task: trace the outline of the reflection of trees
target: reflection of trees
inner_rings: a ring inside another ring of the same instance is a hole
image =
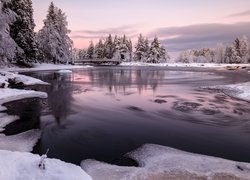
[[[73,98],[72,96],[73,92],[73,88],[71,80],[72,80],[71,74],[65,74],[53,73],[49,72],[47,73],[42,72],[44,73],[36,73],[32,75],[33,77],[41,79],[51,84],[48,86],[40,86],[39,85],[38,90],[43,91],[48,93],[48,103],[47,105],[49,109],[55,118],[57,123],[61,124],[62,121],[66,119],[67,115],[71,112],[71,105]],[[47,107],[43,107],[44,110]]]
[[[53,78],[57,81],[55,81],[52,82],[50,88],[48,92],[48,102],[52,112],[58,124],[59,124],[64,120],[65,120],[67,116],[71,111],[71,104],[73,99],[72,94],[72,86],[70,81],[66,81],[69,80],[70,76],[65,74],[66,75],[54,74]]]
[[[122,90],[126,93],[126,89],[131,87],[133,86],[137,86],[137,89],[139,93],[140,93],[150,87],[154,91],[156,91],[159,83],[164,77],[166,73],[162,70],[152,70],[144,69],[146,70],[139,69],[135,70],[129,69],[104,69],[100,70],[89,70],[89,76],[94,86],[96,84],[102,87],[108,87],[109,91],[112,92],[116,92],[120,90]]]

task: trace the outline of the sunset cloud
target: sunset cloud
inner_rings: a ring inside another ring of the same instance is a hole
[[[217,43],[222,43],[226,44],[232,42],[236,37],[245,35],[250,38],[250,22],[239,22],[241,23],[229,24],[199,24],[187,26],[175,27],[169,27],[156,29],[155,31],[148,34],[150,37],[154,37],[156,33],[160,38],[169,51],[175,52],[184,50],[188,49],[204,47],[215,47]]]
[[[236,13],[226,16],[228,18],[237,17],[250,16],[250,10],[246,10],[248,11],[244,11],[242,12]]]

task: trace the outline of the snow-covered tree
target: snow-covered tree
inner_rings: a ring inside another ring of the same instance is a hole
[[[123,37],[120,37],[114,40],[115,44],[114,42],[115,46],[115,50],[114,57],[115,59],[119,59],[125,62],[131,61],[132,59],[132,44],[131,40],[127,39],[128,38],[124,35]]]
[[[89,48],[88,46],[87,53],[87,58],[89,59],[93,59],[95,50],[94,46],[93,41],[90,41]]]
[[[224,63],[225,57],[225,49],[223,45],[224,44],[218,43],[220,44],[217,44],[216,48],[214,54],[215,52],[215,62],[218,63]]]
[[[148,56],[149,45],[148,44],[148,40],[144,39],[146,38],[141,35],[143,34],[140,34],[138,38],[137,44],[136,44],[135,48],[134,57],[134,61],[140,61],[138,62],[146,61],[146,60]]]
[[[19,47],[18,49],[18,47],[14,40],[11,38],[9,30],[9,25],[13,22],[15,21],[15,13],[8,8],[10,6],[8,5],[9,1],[7,0],[0,0],[0,65],[3,64],[7,64],[7,63],[12,61],[15,56],[15,53],[19,51],[20,53],[21,51]]]
[[[236,51],[235,46],[231,45],[233,46],[230,46],[226,47],[225,54],[225,58],[224,62],[227,63],[236,63],[240,61],[240,58],[237,54],[237,49]]]
[[[95,56],[99,59],[103,59],[104,57],[104,45],[101,39],[100,39],[98,43],[96,44],[95,49]]]
[[[162,46],[161,45],[157,37],[155,37],[151,44],[149,52],[149,59],[148,57],[147,62],[151,63],[155,63],[166,62],[167,58],[169,57],[166,53],[166,51],[164,47]]]
[[[112,59],[114,55],[115,49],[113,41],[111,34],[110,33],[104,44],[105,47],[104,52],[104,57],[108,59]]]
[[[240,40],[240,49],[239,53],[241,58],[242,58],[242,62],[241,60],[242,63],[246,63],[248,62],[250,57],[249,56],[249,42],[247,37],[245,36],[243,36]]]
[[[87,56],[87,50],[83,49],[82,48],[79,52],[79,59],[81,60],[89,58]]]
[[[67,27],[68,25],[65,14],[59,9],[58,8],[54,6],[53,2],[52,2],[49,7],[48,13],[46,19],[44,20],[44,24],[43,28],[39,31],[37,35],[37,39],[39,44],[39,52],[43,61],[57,63],[67,63],[71,60],[72,56],[72,45],[73,43],[71,39],[70,39],[68,35],[70,32]]]
[[[10,9],[16,13],[16,18],[15,22],[11,25],[10,26],[10,34],[11,36],[20,48],[22,48],[23,52],[24,53],[17,53],[16,56],[17,61],[34,62],[37,60],[38,50],[37,44],[34,31],[35,25],[33,17],[33,12],[32,1],[30,0],[11,0],[9,5]]]

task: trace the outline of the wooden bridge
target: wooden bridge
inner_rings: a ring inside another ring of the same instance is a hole
[[[84,59],[80,60],[74,60],[73,64],[84,64],[99,65],[117,65],[121,64],[122,61],[121,60],[107,59]]]

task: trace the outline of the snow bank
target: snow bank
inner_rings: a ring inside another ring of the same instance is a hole
[[[81,166],[87,173],[91,175],[93,179],[98,180],[107,180],[105,179],[113,180],[120,179],[127,180],[138,179],[142,180],[161,179],[246,179],[250,179],[250,164],[231,161],[219,158],[212,157],[190,153],[182,151],[167,147],[156,145],[152,145],[148,144],[143,146],[137,150],[133,152],[128,154],[129,157],[135,160],[139,163],[139,167],[123,167],[104,163],[92,160],[88,160],[82,161]]]
[[[0,112],[6,110],[6,108],[2,105],[5,103],[9,102],[26,98],[32,98],[36,97],[41,98],[47,98],[47,93],[34,91],[32,90],[23,90],[4,88],[6,89],[0,88]],[[18,118],[17,116],[8,116],[8,115],[4,113],[0,113],[0,132],[3,131],[5,126],[19,119]]]
[[[26,98],[32,98],[36,97],[43,98],[47,98],[47,93],[41,92],[30,90],[24,90],[14,89],[4,88],[6,89],[0,88],[0,111],[2,111],[6,110],[5,107],[2,106],[3,104],[9,102]]]
[[[65,70],[70,69],[79,69],[90,68],[94,66],[84,65],[69,65],[57,64],[59,65],[53,64],[48,64],[44,63],[40,64],[38,63],[36,64],[35,64],[33,68],[27,68],[11,67],[12,68],[7,67],[3,70],[10,71],[27,72],[31,71],[35,71],[50,70],[62,70],[67,69]]]
[[[164,67],[206,67],[215,68],[224,67],[222,68],[231,67],[250,67],[250,64],[225,64],[207,63],[162,63],[154,64],[150,63],[136,62],[124,62],[119,65],[124,66],[147,66]]]
[[[206,88],[211,89],[222,90],[224,93],[229,95],[230,96],[244,100],[245,100],[250,102],[250,82],[246,82],[246,83],[235,84],[229,85],[223,85],[208,87],[203,87]]]
[[[0,134],[0,149],[3,150],[15,151],[26,152],[31,152],[41,136],[41,131],[36,129],[28,131],[16,135],[8,136],[3,135],[5,134]]]
[[[39,165],[41,157],[37,155],[35,155],[28,153],[18,152],[0,151],[0,179],[5,180],[36,180],[34,179],[41,180],[91,180],[91,177],[88,175],[78,166],[60,161],[55,159],[46,159],[45,165],[47,166],[45,170],[39,169]]]
[[[49,84],[38,79],[23,75],[18,74],[16,73],[6,72],[0,71],[0,87],[3,86],[1,87],[7,88],[9,84],[9,82],[13,82],[11,83],[16,84],[31,85],[38,84],[47,85]]]

